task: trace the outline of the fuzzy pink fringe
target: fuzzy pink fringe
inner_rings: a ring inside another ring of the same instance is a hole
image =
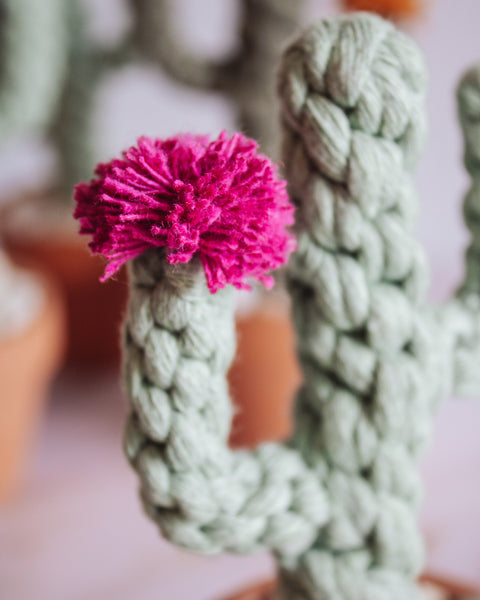
[[[143,137],[120,158],[97,166],[96,177],[89,183],[80,183],[75,188],[76,209],[74,215],[80,222],[80,233],[92,235],[91,250],[106,256],[109,260],[102,281],[111,276],[126,262],[152,247],[166,247],[168,263],[188,262],[194,255],[198,255],[204,267],[209,290],[214,292],[228,284],[248,289],[245,279],[253,276],[270,288],[274,279],[266,274],[284,263],[295,246],[295,241],[285,228],[293,223],[293,208],[286,193],[285,182],[278,177],[276,168],[269,159],[257,152],[257,144],[239,133],[230,137],[223,131],[217,140],[210,142],[207,137],[179,136],[164,140]]]

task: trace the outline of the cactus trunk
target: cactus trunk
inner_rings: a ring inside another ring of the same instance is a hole
[[[336,600],[417,598],[414,581],[422,565],[422,545],[415,518],[420,489],[416,460],[430,429],[435,387],[431,385],[436,358],[434,321],[424,319],[425,263],[423,253],[412,235],[412,215],[416,202],[410,175],[422,136],[424,79],[422,61],[410,42],[387,23],[373,17],[361,16],[321,22],[289,49],[284,59],[280,83],[285,129],[284,159],[291,195],[297,206],[297,237],[300,246],[287,267],[298,341],[298,354],[306,378],[297,398],[294,443],[302,451],[306,464],[316,471],[326,487],[333,508],[330,522],[295,568],[282,570],[282,598]]]
[[[323,490],[313,473],[304,467],[296,451],[273,444],[266,444],[253,453],[228,450],[227,443],[231,419],[231,410],[226,373],[235,352],[234,305],[233,289],[228,288],[211,295],[206,285],[204,272],[199,260],[187,265],[167,265],[163,251],[153,250],[134,260],[130,268],[131,291],[124,335],[124,380],[132,411],[127,428],[125,442],[126,454],[142,480],[141,495],[147,513],[159,526],[163,534],[177,544],[198,552],[209,553],[224,551],[251,552],[269,548],[283,555],[297,555],[307,548],[328,514]]]

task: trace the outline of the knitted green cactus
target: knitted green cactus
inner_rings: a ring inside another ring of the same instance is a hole
[[[425,305],[426,272],[424,255],[411,230],[417,203],[410,176],[424,141],[425,68],[416,48],[406,36],[378,17],[359,14],[318,22],[286,51],[280,69],[279,87],[284,128],[284,163],[291,197],[296,206],[297,249],[288,263],[288,278],[304,382],[295,401],[295,433],[286,444],[265,444],[253,451],[232,452],[227,446],[231,409],[225,376],[235,350],[231,283],[238,286],[249,272],[257,277],[279,264],[292,248],[282,227],[289,223],[288,208],[267,163],[252,157],[249,144],[236,137],[209,143],[203,138],[156,141],[142,140],[121,159],[99,168],[95,180],[77,187],[76,197],[83,233],[93,234],[92,249],[112,259],[107,276],[130,258],[130,301],[124,329],[124,380],[131,407],[125,440],[126,455],[139,475],[144,508],[168,539],[183,547],[202,552],[272,550],[278,562],[278,597],[284,600],[410,600],[423,597],[415,581],[423,564],[423,549],[415,518],[421,490],[416,462],[430,432],[433,411],[449,392],[478,390],[479,312],[476,243],[469,249],[467,279],[458,296],[442,308]],[[480,152],[475,132],[480,108],[479,71],[468,73],[459,90],[461,119],[466,133],[466,164],[475,181],[466,201],[467,220],[476,240],[476,181]]]
[[[239,125],[246,134],[257,139],[266,153],[271,156],[278,150],[279,132],[275,84],[276,70],[282,49],[300,24],[305,4],[304,0],[242,0],[241,5],[240,43],[235,55],[220,62],[210,61],[199,58],[181,46],[172,25],[175,3],[171,0],[130,0],[136,17],[136,35],[137,43],[144,56],[160,63],[169,74],[180,82],[198,88],[219,91],[232,98],[238,109]]]

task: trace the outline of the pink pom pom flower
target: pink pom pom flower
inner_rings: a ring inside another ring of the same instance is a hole
[[[111,276],[126,262],[152,247],[166,247],[168,262],[172,264],[189,262],[197,254],[203,265],[209,290],[214,292],[228,284],[248,289],[245,279],[253,276],[270,288],[274,281],[267,273],[284,263],[295,246],[295,241],[285,228],[293,223],[293,208],[286,193],[285,182],[278,177],[276,167],[264,156],[257,152],[257,143],[238,133],[230,137],[224,132],[211,143],[207,137],[179,136],[164,140],[143,137],[120,158],[97,166],[95,177],[90,183],[80,183],[75,187],[76,217],[80,222],[80,233],[92,235],[91,250],[106,256],[109,260],[102,281]]]

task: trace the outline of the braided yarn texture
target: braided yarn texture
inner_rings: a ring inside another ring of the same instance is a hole
[[[151,250],[130,263],[131,293],[124,335],[124,382],[132,410],[125,436],[126,453],[141,480],[141,495],[146,512],[159,526],[163,535],[178,545],[202,553],[227,551],[244,553],[268,549],[291,560],[305,552],[328,519],[329,511],[324,488],[316,475],[305,466],[297,451],[274,444],[265,444],[253,452],[228,450],[227,443],[231,422],[231,409],[226,374],[235,352],[234,310],[233,291],[231,287],[210,294],[199,260],[188,264],[169,265],[161,250]]]
[[[104,254],[115,268],[129,258],[131,290],[124,332],[124,380],[132,411],[125,437],[126,452],[141,481],[141,494],[147,513],[155,520],[166,537],[184,547],[207,553],[223,551],[248,552],[269,548],[280,556],[296,557],[306,550],[327,520],[329,515],[324,486],[302,460],[297,450],[273,444],[264,445],[252,453],[230,451],[226,443],[231,424],[231,409],[226,374],[235,351],[233,286],[245,288],[247,278],[256,278],[269,285],[269,272],[284,263],[295,245],[287,226],[291,224],[293,208],[285,192],[285,184],[268,158],[256,152],[257,144],[241,135],[222,135],[210,143],[207,137],[177,136],[164,141],[142,138],[120,158],[99,166],[92,182],[75,186],[76,216],[80,221],[82,233],[93,235],[92,250]]]
[[[291,196],[297,207],[297,250],[287,268],[298,342],[298,354],[306,378],[296,402],[296,429],[293,441],[327,488],[331,509],[331,520],[297,565],[282,570],[281,597],[286,599],[367,600],[414,599],[420,594],[413,582],[422,566],[423,550],[416,522],[416,510],[421,493],[416,461],[431,428],[431,415],[441,383],[437,381],[443,354],[437,349],[443,345],[435,319],[427,317],[423,303],[426,277],[424,254],[411,233],[416,201],[410,174],[421,149],[425,131],[424,110],[425,75],[423,62],[413,43],[390,24],[377,17],[361,14],[317,23],[289,48],[282,62],[279,85],[285,134],[284,160]]]
[[[177,249],[168,234],[152,243],[152,227],[165,228],[165,222],[186,225],[176,216],[203,209],[207,199],[219,216],[231,203],[203,192],[211,174],[195,160],[187,161],[188,194],[176,193],[166,173],[178,172],[164,159],[162,143],[143,148],[159,150],[152,161],[140,152],[141,161],[100,165],[95,181],[77,187],[77,213],[84,231],[94,236],[94,245],[111,260],[129,260],[130,296],[123,334],[123,378],[131,409],[125,436],[125,453],[138,474],[144,509],[166,538],[185,548],[204,553],[272,550],[278,560],[280,600],[419,600],[423,596],[415,581],[423,565],[423,545],[415,517],[422,494],[417,460],[429,437],[434,412],[442,399],[453,391],[479,391],[478,360],[480,355],[478,211],[480,80],[478,68],[466,74],[459,87],[459,112],[466,140],[465,162],[473,182],[465,202],[465,218],[474,238],[468,252],[466,280],[455,298],[439,308],[426,305],[427,272],[425,256],[412,231],[418,203],[411,178],[425,139],[425,67],[414,42],[379,17],[362,13],[317,22],[286,50],[278,74],[284,138],[283,155],[290,196],[295,205],[297,249],[290,258],[287,274],[303,381],[295,402],[295,433],[286,444],[265,444],[252,451],[231,451],[227,444],[232,410],[225,376],[235,352],[233,286],[210,285],[199,243],[186,262],[168,260]],[[244,222],[233,234],[215,218],[198,236],[218,253],[231,238],[233,251]],[[247,180],[225,179],[246,184],[238,201],[248,208],[254,188]],[[249,257],[262,262],[266,245],[263,237]],[[264,210],[275,220],[283,201]],[[132,247],[147,240],[151,247],[128,255]],[[238,284],[236,278],[219,282]]]

